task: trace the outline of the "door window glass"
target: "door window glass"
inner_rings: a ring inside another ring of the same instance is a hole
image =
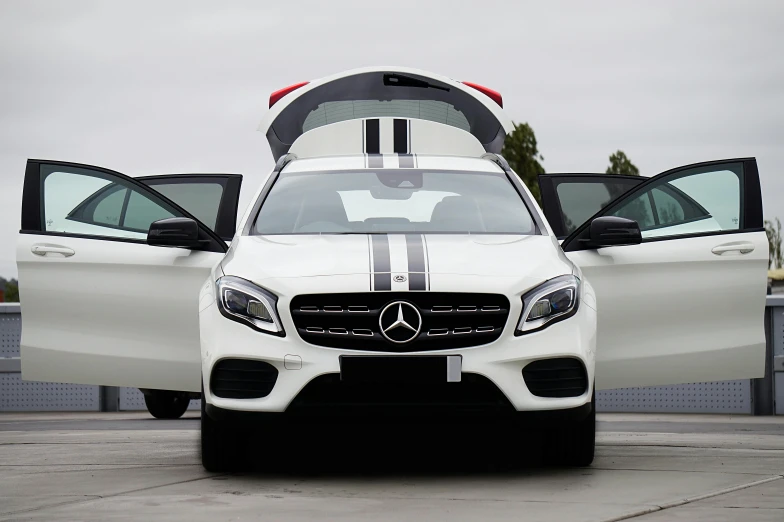
[[[698,167],[691,169],[678,171],[647,186],[640,195],[621,203],[619,208],[609,214],[637,220],[640,225],[643,238],[676,236],[686,234],[708,233],[735,230],[739,230],[742,225],[740,221],[741,211],[742,163],[721,165],[714,167]]]
[[[159,220],[174,217],[174,214],[165,209],[138,192],[132,192],[129,198],[127,207],[124,218],[123,227],[130,229],[134,229],[146,232],[149,228],[150,224]]]
[[[671,224],[683,221],[684,217],[684,211],[680,203],[677,199],[660,188],[655,188],[651,191],[656,209],[657,218],[660,224],[665,225]]]
[[[598,212],[614,199],[629,190],[633,185],[629,183],[606,179],[608,180],[579,182],[564,181],[557,184],[556,191],[561,209],[565,232],[569,234],[588,219]]]
[[[214,230],[216,223],[223,193],[223,186],[217,183],[208,183],[181,182],[177,183],[148,183],[155,190],[171,200],[191,214],[208,227]]]
[[[107,195],[96,202],[93,213],[93,221],[97,224],[103,224],[119,226],[124,203],[128,190],[117,185],[113,190],[109,191]]]
[[[655,226],[656,222],[648,193],[645,193],[628,201],[617,210],[610,215],[637,221],[641,230],[645,230]]]
[[[44,231],[93,236],[116,237],[132,239],[146,239],[148,227],[155,220],[175,216],[174,210],[163,203],[154,201],[135,186],[118,177],[104,172],[68,166],[42,165]]]

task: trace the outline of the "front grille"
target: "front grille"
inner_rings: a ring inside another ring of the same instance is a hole
[[[475,346],[489,343],[499,338],[506,323],[509,311],[509,301],[505,296],[496,294],[420,292],[378,292],[374,293],[299,295],[292,300],[290,309],[293,321],[301,338],[309,343],[327,347],[370,351],[399,352],[428,351]],[[395,343],[388,340],[380,333],[379,317],[384,307],[396,301],[402,301],[414,305],[420,313],[422,323],[420,332],[416,338],[406,343]]]
[[[341,380],[340,374],[324,374],[310,381],[295,398],[285,411],[291,414],[326,415],[379,415],[396,414],[408,415],[442,413],[511,413],[515,410],[504,394],[487,378],[477,374],[463,373],[461,382],[408,382],[402,387],[400,383],[378,382],[346,382]]]
[[[556,358],[536,361],[525,366],[522,371],[523,377],[529,390],[533,395],[541,397],[574,397],[582,395],[587,391],[588,383],[586,370],[582,362],[574,358]]]
[[[272,390],[276,382],[278,372],[276,368],[268,363],[261,361],[238,359],[224,359],[215,364],[212,371],[210,382],[210,389],[212,394],[220,398],[248,399],[266,397]]]

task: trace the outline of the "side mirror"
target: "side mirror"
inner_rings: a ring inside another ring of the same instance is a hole
[[[612,216],[602,216],[591,221],[590,228],[590,238],[588,242],[588,247],[595,248],[609,246],[640,244],[642,240],[639,224],[634,220]]]
[[[200,246],[198,224],[193,219],[182,217],[174,217],[156,221],[151,224],[148,232],[147,243],[152,246],[180,247],[181,248],[195,248]]]

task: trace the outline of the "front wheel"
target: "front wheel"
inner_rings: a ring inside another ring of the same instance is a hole
[[[585,467],[592,464],[595,454],[595,436],[596,430],[595,407],[595,394],[592,398],[590,414],[580,421],[560,426],[548,432],[545,443],[548,460],[555,464],[573,467]]]
[[[190,402],[190,398],[186,393],[173,391],[161,390],[149,390],[144,395],[145,404],[150,414],[154,417],[160,419],[178,419],[184,414],[188,407]]]

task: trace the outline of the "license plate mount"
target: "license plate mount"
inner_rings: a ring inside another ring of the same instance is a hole
[[[357,356],[341,355],[339,359],[341,371],[341,381],[349,383],[421,383],[460,382],[462,370],[462,355],[436,356]]]

